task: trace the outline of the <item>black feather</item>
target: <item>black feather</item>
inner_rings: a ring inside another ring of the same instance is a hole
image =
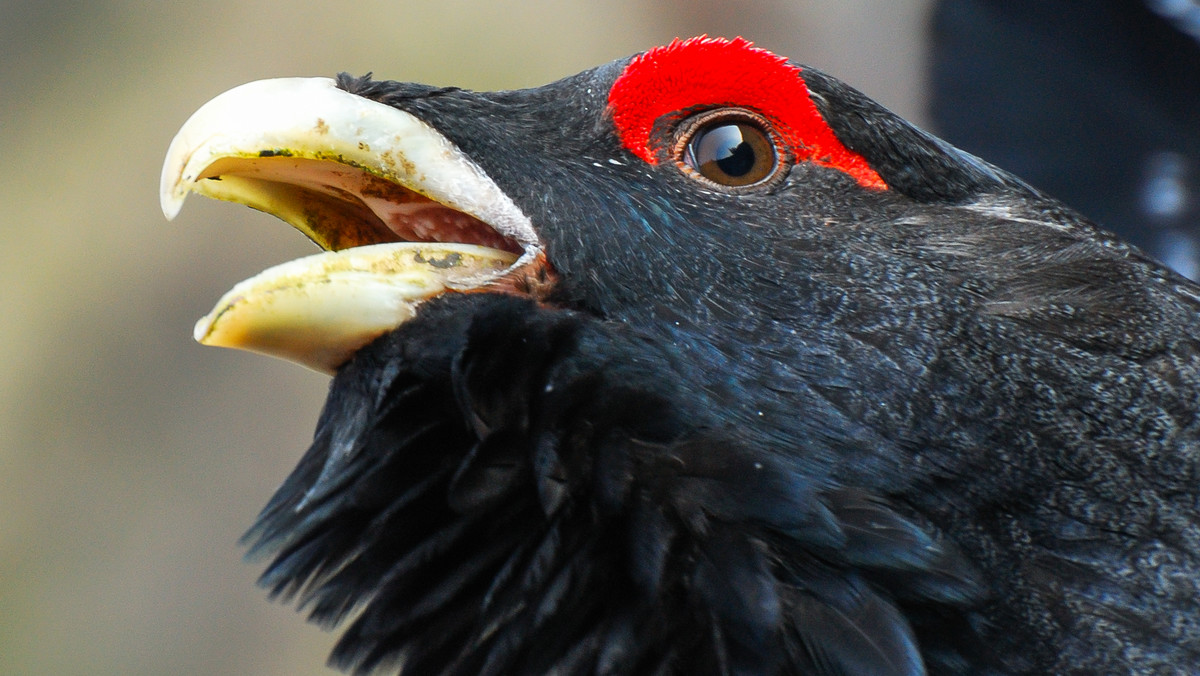
[[[890,585],[918,604],[965,605],[976,598],[977,582],[953,549],[940,546],[930,527],[908,520],[866,492],[822,487],[771,455],[740,444],[664,395],[663,357],[623,328],[511,298],[480,295],[433,300],[415,321],[366,349],[336,377],[324,420],[335,420],[342,407],[371,410],[374,393],[356,387],[366,373],[408,383],[400,389],[433,413],[419,423],[398,424],[388,416],[337,435],[318,430],[313,448],[269,507],[250,536],[256,551],[275,548],[281,553],[262,580],[279,593],[297,594],[319,622],[335,624],[363,605],[334,652],[333,663],[359,673],[390,664],[404,673],[592,673],[622,673],[666,669],[676,673],[761,673],[808,664],[816,673],[844,673],[845,664],[890,665],[885,673],[912,673],[911,632],[897,600],[885,601]],[[509,364],[526,358],[552,382],[484,377],[497,353],[473,348],[497,343],[488,326],[507,332],[519,324],[535,343],[538,335],[575,335],[551,353],[518,349]],[[630,356],[652,369],[611,383],[612,361]],[[921,576],[958,582],[957,594],[920,594]],[[878,655],[850,657],[861,648],[854,628],[864,634],[880,630]],[[504,417],[476,413],[472,405],[504,400]],[[806,569],[786,563],[798,555],[825,562]],[[314,465],[357,474],[355,481],[312,469]],[[498,395],[514,387],[528,393],[524,398]],[[841,642],[814,653],[835,634]],[[853,570],[867,571],[872,582],[859,580]],[[833,596],[829,580],[848,591]]]

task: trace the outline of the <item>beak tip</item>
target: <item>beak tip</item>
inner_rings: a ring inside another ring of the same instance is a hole
[[[172,221],[179,214],[189,190],[182,180],[183,167],[175,166],[170,153],[164,165],[160,181],[159,196],[160,207],[167,221]]]
[[[206,315],[197,321],[193,329],[193,339],[200,344],[209,345],[206,341],[211,331],[213,320],[212,315]]]
[[[164,216],[167,221],[173,221],[181,210],[183,200],[178,200],[171,197],[163,196],[160,201],[160,205]]]

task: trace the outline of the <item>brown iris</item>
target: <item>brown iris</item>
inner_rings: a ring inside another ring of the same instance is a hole
[[[721,186],[738,187],[760,184],[776,174],[780,165],[775,143],[765,121],[758,115],[738,109],[707,111],[684,122],[676,143],[676,157],[678,162],[700,176]]]

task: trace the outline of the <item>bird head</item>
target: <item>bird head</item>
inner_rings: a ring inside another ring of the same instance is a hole
[[[488,290],[522,294],[610,318],[651,317],[676,330],[736,339],[744,331],[775,333],[775,320],[806,316],[813,322],[829,322],[864,267],[911,278],[920,272],[919,247],[905,244],[919,224],[902,229],[884,227],[911,214],[915,205],[957,202],[985,192],[1025,188],[1010,178],[922,133],[848,87],[740,40],[697,38],[680,41],[534,89],[487,93],[362,78],[265,80],[234,88],[202,107],[181,129],[168,152],[160,186],[164,213],[174,218],[189,191],[244,204],[276,215],[300,230],[327,252],[268,271],[234,288],[196,328],[201,342],[258,350],[331,373],[366,342],[407,319],[418,303],[440,293]]]

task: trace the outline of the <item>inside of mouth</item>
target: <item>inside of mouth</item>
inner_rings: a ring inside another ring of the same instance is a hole
[[[434,201],[417,192],[356,167],[334,160],[299,158],[272,151],[265,151],[258,156],[221,158],[212,163],[199,177],[200,182],[234,180],[253,187],[257,199],[246,201],[250,206],[272,213],[298,228],[323,249],[335,251],[365,245],[399,241],[473,244],[520,254],[522,246],[477,218]]]

